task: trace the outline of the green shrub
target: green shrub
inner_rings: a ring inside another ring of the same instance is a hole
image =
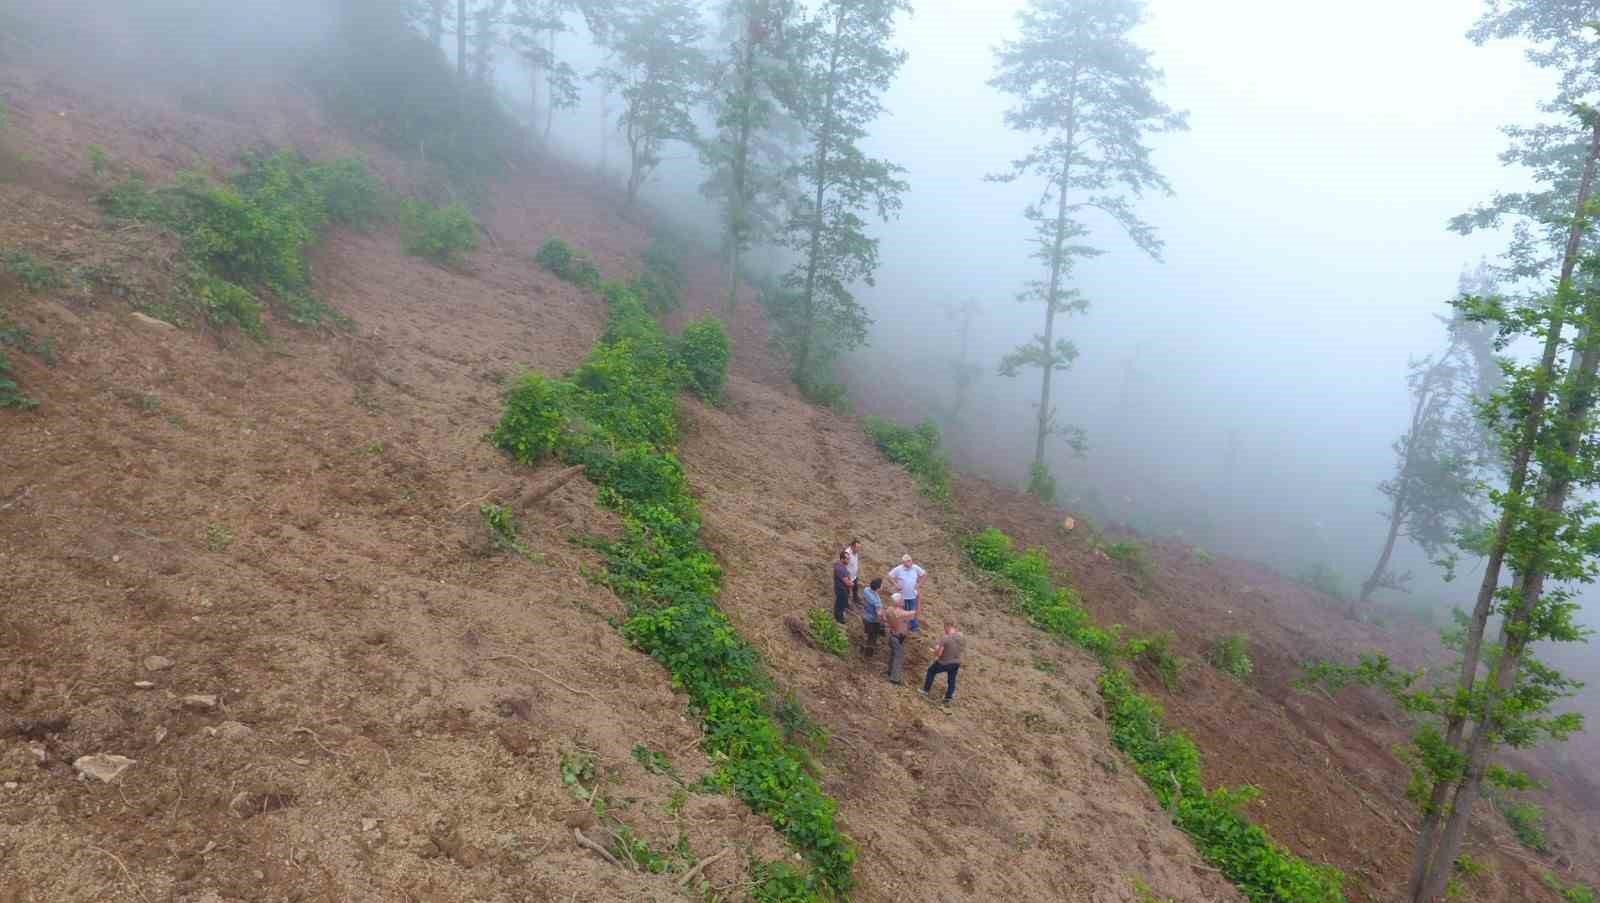
[[[18,279],[25,288],[33,293],[59,288],[62,284],[61,276],[53,267],[20,248],[0,247],[0,265]]]
[[[1214,556],[1203,548],[1196,546],[1192,546],[1188,551],[1188,555],[1191,561],[1198,565],[1205,566],[1209,566],[1214,564],[1216,560]]]
[[[1506,820],[1513,834],[1522,845],[1537,852],[1546,852],[1548,848],[1547,840],[1544,830],[1544,813],[1541,807],[1533,803],[1496,796],[1495,800],[1496,806]]]
[[[1248,654],[1248,635],[1241,633],[1233,633],[1220,638],[1213,643],[1207,654],[1207,661],[1218,670],[1239,680],[1247,678],[1253,672],[1253,663]]]
[[[1054,504],[1057,493],[1057,482],[1046,465],[1036,462],[1031,465],[1028,483],[1025,491],[1046,504]]]
[[[587,256],[575,250],[560,238],[552,237],[547,239],[535,254],[536,263],[559,278],[584,288],[594,289],[600,286],[601,276],[599,269]]]
[[[1171,631],[1148,636],[1132,638],[1126,641],[1121,651],[1124,656],[1139,665],[1149,668],[1158,678],[1167,690],[1172,691],[1178,689],[1185,662],[1171,650],[1177,639]]]
[[[1142,543],[1132,540],[1128,540],[1105,545],[1104,550],[1108,557],[1125,565],[1136,574],[1147,577],[1153,567],[1147,549]]]
[[[385,193],[378,180],[361,160],[345,159],[312,168],[311,174],[321,192],[327,216],[336,223],[360,230],[367,230],[382,219]]]
[[[1306,564],[1294,576],[1295,581],[1337,600],[1347,600],[1349,596],[1343,577],[1333,568],[1325,563],[1319,561]]]
[[[731,344],[721,321],[714,316],[708,315],[686,324],[674,347],[674,355],[687,374],[690,388],[698,397],[709,402],[720,401],[726,380],[728,363],[731,355]]]
[[[1596,903],[1597,895],[1594,889],[1580,883],[1567,884],[1551,872],[1543,872],[1540,877],[1544,884],[1560,896],[1565,903]]]
[[[110,165],[109,156],[104,148],[97,144],[90,144],[86,150],[86,158],[90,165],[91,174],[98,178],[102,177],[109,171]]]
[[[412,198],[401,203],[401,222],[405,237],[406,252],[446,266],[458,264],[462,254],[476,250],[479,244],[478,225],[468,210],[459,202],[443,207],[437,207],[427,202]]]
[[[837,899],[850,891],[856,848],[836,826],[836,805],[812,776],[810,755],[784,726],[806,720],[803,711],[778,695],[755,648],[745,641],[715,603],[723,571],[700,542],[698,506],[672,450],[678,432],[676,394],[688,381],[683,368],[667,351],[668,339],[631,288],[613,285],[605,293],[611,316],[602,339],[568,381],[524,376],[508,394],[505,411],[491,439],[524,464],[553,454],[570,463],[583,463],[602,503],[622,517],[622,538],[595,543],[605,560],[602,579],[628,607],[623,633],[634,646],[662,662],[703,720],[705,751],[721,764],[714,779],[769,819],[810,864],[808,872],[770,864],[755,865],[757,899]]]
[[[312,296],[307,248],[320,239],[330,219],[360,224],[377,202],[361,195],[368,188],[375,193],[376,185],[360,161],[349,160],[317,165],[289,152],[251,154],[244,159],[244,169],[224,185],[196,172],[182,173],[173,185],[154,191],[138,176],[112,186],[95,198],[107,215],[157,224],[171,230],[181,238],[183,251],[196,272],[181,287],[183,303],[213,324],[236,325],[258,336],[262,334],[260,291],[265,290],[286,307],[291,319],[308,326],[331,321],[335,325],[350,324]]]
[[[879,417],[866,417],[865,428],[877,447],[889,460],[906,468],[914,477],[924,493],[935,501],[946,502],[950,501],[949,470],[948,460],[942,449],[938,425],[931,420],[925,420],[914,428],[905,427]]]
[[[0,408],[12,408],[24,410],[32,410],[38,406],[38,402],[23,393],[19,384],[16,382],[10,360],[0,351]]]
[[[644,254],[644,269],[633,285],[649,310],[659,315],[672,312],[679,307],[682,293],[687,288],[687,279],[680,262],[686,250],[676,242],[659,237],[654,239]]]
[[[808,636],[822,649],[836,656],[843,657],[849,648],[848,636],[840,624],[835,621],[829,611],[821,608],[811,608],[807,614]]]
[[[1129,671],[1112,664],[1117,653],[1149,656],[1154,648],[1170,649],[1170,641],[1145,638],[1119,643],[1115,633],[1095,626],[1072,589],[1051,586],[1049,563],[1038,549],[1017,554],[1009,537],[992,528],[969,538],[964,545],[971,562],[1012,585],[1030,622],[1060,639],[1072,641],[1096,653],[1106,666],[1098,679],[1114,744],[1134,761],[1136,770],[1179,827],[1194,838],[1198,850],[1254,903],[1343,903],[1339,870],[1306,862],[1276,844],[1239,810],[1257,792],[1252,788],[1206,792],[1202,782],[1200,752],[1187,736],[1164,726],[1162,709],[1150,698],[1136,691]]]

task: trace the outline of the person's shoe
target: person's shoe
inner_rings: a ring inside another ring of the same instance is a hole
[[[901,680],[897,680],[890,678],[889,682],[897,686],[903,686],[905,681]]]
[[[917,692],[923,697],[926,698],[928,695],[928,690],[919,688]]]
[[[953,698],[947,697],[942,700],[942,704],[947,707],[951,706],[953,703]]]

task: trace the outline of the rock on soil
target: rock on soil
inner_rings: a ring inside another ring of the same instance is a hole
[[[198,711],[207,711],[215,709],[218,704],[218,696],[206,694],[194,694],[186,696],[182,699],[182,705],[186,708]]]
[[[102,753],[80,757],[73,762],[74,766],[83,776],[93,778],[104,783],[111,783],[137,761],[120,755]]]
[[[157,655],[151,655],[144,659],[143,664],[146,670],[153,672],[165,671],[173,667],[175,663],[172,659]]]

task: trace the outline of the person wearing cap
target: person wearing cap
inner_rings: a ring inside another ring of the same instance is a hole
[[[894,583],[904,601],[904,609],[913,613],[910,623],[910,630],[914,631],[919,628],[915,614],[918,608],[919,598],[919,584],[929,575],[908,553],[902,556],[901,564],[892,569],[887,575]]]
[[[853,582],[848,570],[847,559],[848,550],[841,550],[833,566],[834,605],[833,614],[835,621],[840,624],[844,624],[844,613],[848,603],[850,588]]]
[[[923,685],[919,692],[924,698],[929,694],[936,676],[940,673],[947,674],[947,687],[943,701],[947,706],[952,702],[956,687],[957,675],[960,668],[964,641],[964,637],[954,621],[945,622],[942,639],[931,651],[935,659],[928,667]]]
[[[904,601],[900,593],[896,593],[891,596],[893,604],[881,612],[887,628],[889,647],[889,663],[886,676],[891,683],[898,685],[903,684],[904,644],[908,636],[910,623],[914,613],[901,607]]]
[[[881,599],[877,592],[882,586],[882,579],[874,579],[862,592],[864,603],[862,617],[864,628],[864,654],[870,657],[877,647],[878,639],[882,634],[884,627],[881,615],[883,608]]]

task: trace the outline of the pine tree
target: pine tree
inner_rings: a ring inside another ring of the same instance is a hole
[[[701,146],[701,159],[710,174],[701,191],[722,206],[728,289],[727,306],[730,311],[737,305],[740,259],[754,244],[775,234],[781,222],[779,210],[786,199],[794,136],[792,124],[783,118],[777,95],[789,87],[790,54],[794,48],[797,10],[792,0],[727,0],[721,11],[728,45],[713,81],[712,109],[718,131]]]
[[[818,376],[834,355],[863,344],[870,319],[851,291],[857,282],[871,286],[878,261],[878,240],[867,235],[863,213],[870,211],[885,221],[898,212],[907,184],[899,177],[904,168],[866,155],[859,145],[883,109],[880,98],[908,56],[890,46],[896,14],[911,10],[906,0],[823,0],[801,27],[792,90],[785,93],[784,106],[803,134],[806,148],[793,172],[803,191],[789,212],[782,241],[800,260],[783,281],[783,303],[775,306],[781,342],[790,353],[796,381],[814,395],[828,381]]]
[[[1013,130],[1042,136],[1040,142],[995,181],[1012,181],[1031,174],[1046,180],[1040,200],[1027,206],[1024,215],[1034,225],[1039,249],[1035,254],[1048,276],[1029,285],[1019,299],[1044,306],[1044,332],[1005,357],[1000,372],[1013,377],[1030,368],[1042,371],[1030,489],[1039,495],[1052,485],[1045,462],[1046,439],[1063,432],[1081,445],[1081,431],[1058,425],[1052,401],[1053,376],[1070,367],[1078,352],[1071,342],[1057,337],[1057,316],[1087,311],[1087,301],[1068,285],[1075,262],[1104,253],[1086,240],[1091,231],[1083,216],[1092,209],[1109,217],[1145,252],[1158,260],[1163,246],[1152,228],[1137,217],[1130,202],[1150,190],[1171,194],[1169,184],[1151,162],[1148,135],[1187,128],[1186,114],[1174,112],[1152,93],[1163,74],[1151,65],[1148,54],[1127,37],[1143,16],[1143,0],[1033,0],[1018,15],[1020,35],[996,50],[997,72],[990,84],[1016,99],[1004,120]]]
[[[498,29],[502,23],[507,0],[481,0],[473,13],[473,28],[471,36],[471,69],[473,81],[484,88],[492,88],[495,50],[498,42]]]
[[[624,106],[617,122],[629,154],[627,206],[632,207],[643,184],[662,161],[662,147],[670,141],[694,142],[697,133],[691,113],[699,96],[705,68],[704,54],[698,46],[705,33],[697,4],[689,0],[646,0],[617,16],[607,44],[612,58],[597,74],[605,88],[619,95]]]
[[[575,67],[556,56],[557,37],[569,30],[565,15],[575,5],[569,0],[517,0],[510,22],[513,30],[511,45],[529,71],[530,126],[541,135],[541,143],[548,143],[556,110],[576,108],[581,97]],[[542,112],[540,106],[541,87],[545,96]]]

